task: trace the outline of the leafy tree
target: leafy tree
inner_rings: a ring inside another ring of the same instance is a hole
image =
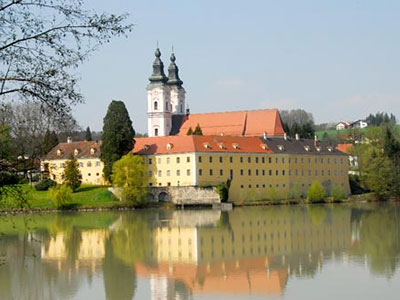
[[[70,187],[74,193],[81,184],[81,174],[80,172],[78,163],[74,156],[71,153],[70,159],[65,163],[64,176],[64,182],[66,186]]]
[[[280,113],[284,129],[287,134],[292,137],[295,137],[296,134],[299,134],[303,138],[313,138],[315,130],[314,120],[312,114],[302,109],[295,109],[293,110],[282,110]]]
[[[193,135],[201,135],[201,136],[203,135],[202,130],[199,124],[197,124],[197,125],[194,131],[193,130]]]
[[[0,159],[9,159],[11,154],[11,141],[10,130],[8,126],[6,125],[1,125],[0,123]]]
[[[187,135],[193,135],[193,130],[190,126],[187,132]]]
[[[3,66],[0,70],[0,97],[12,99],[30,99],[48,106],[58,113],[68,112],[71,104],[83,102],[83,97],[77,90],[78,75],[72,70],[77,67],[104,43],[108,43],[114,36],[126,35],[133,25],[125,24],[128,15],[118,15],[97,14],[84,9],[84,4],[82,0],[36,0],[32,1],[24,0],[1,0],[0,5],[0,60]]]
[[[51,131],[47,130],[43,138],[42,145],[42,154],[46,154],[52,149],[59,143],[57,135],[55,132],[56,131]]]
[[[326,196],[326,193],[324,188],[319,181],[314,181],[311,186],[307,194],[307,201],[312,203],[315,202],[319,202],[324,200]]]
[[[136,204],[140,204],[146,196],[146,176],[147,174],[144,162],[142,157],[129,153],[114,163],[113,168],[112,181],[114,186],[122,188],[122,199]]]
[[[54,205],[57,209],[61,209],[65,208],[71,203],[72,199],[72,188],[66,185],[57,185],[50,188],[49,191],[51,199]]]
[[[85,140],[88,141],[92,141],[92,136],[91,131],[89,125],[86,129],[85,136]]]
[[[113,100],[110,104],[106,115],[103,122],[103,129],[100,159],[104,162],[104,169],[103,171],[105,179],[111,182],[111,176],[113,167],[113,163],[120,159],[124,155],[132,151],[134,144],[135,131],[132,127],[132,123],[130,119],[129,115],[123,102]]]

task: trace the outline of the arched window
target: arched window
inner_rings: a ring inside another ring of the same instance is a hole
[[[154,136],[158,136],[158,128],[155,128],[154,131]]]
[[[167,112],[169,110],[168,106],[168,102],[167,103],[166,101],[165,106]]]
[[[154,101],[154,110],[158,110],[158,101]]]
[[[183,106],[184,105],[180,104],[180,113],[183,113]]]

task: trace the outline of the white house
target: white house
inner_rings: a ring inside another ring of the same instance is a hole
[[[365,128],[369,125],[368,124],[365,120],[358,120],[354,122],[353,122],[350,127],[353,128]]]
[[[336,126],[336,130],[343,130],[347,128],[349,128],[349,127],[351,124],[351,122],[339,122]]]

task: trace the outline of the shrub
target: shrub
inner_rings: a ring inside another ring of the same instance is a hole
[[[65,164],[64,175],[64,182],[67,186],[71,188],[74,193],[77,189],[78,189],[81,184],[81,174],[80,172],[78,163],[75,157],[71,154],[70,158],[69,159]]]
[[[57,186],[51,187],[49,190],[51,199],[54,205],[57,209],[63,209],[67,207],[71,202],[72,198],[72,189],[69,187],[65,185],[59,185]]]
[[[307,197],[307,202],[320,202],[324,200],[326,196],[326,193],[322,185],[318,181],[314,181],[311,186],[308,192]]]
[[[37,184],[35,185],[35,189],[38,191],[46,191],[51,187],[56,186],[57,184],[56,182],[48,178],[41,181]]]
[[[340,186],[336,185],[333,185],[331,189],[331,194],[330,192],[333,201],[341,201],[345,199],[346,197],[346,195]]]
[[[224,183],[222,183],[216,186],[216,192],[219,194],[221,202],[227,202],[229,197],[229,187],[230,189],[231,180],[229,179]]]
[[[5,171],[0,171],[0,186],[11,185],[18,184],[19,179],[17,175],[13,173]]]

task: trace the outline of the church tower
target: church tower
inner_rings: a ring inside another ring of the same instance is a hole
[[[165,76],[163,63],[160,58],[161,54],[160,50],[157,47],[155,54],[156,58],[153,64],[153,73],[149,79],[151,83],[147,86],[148,104],[148,137],[161,136],[168,136],[172,127],[172,108],[170,96],[170,87],[167,83],[169,79]]]
[[[182,86],[183,82],[179,77],[179,70],[175,62],[176,58],[173,52],[170,58],[171,62],[168,71],[168,81],[167,83],[170,88],[170,97],[172,108],[172,113],[178,115],[185,115],[185,90]]]

